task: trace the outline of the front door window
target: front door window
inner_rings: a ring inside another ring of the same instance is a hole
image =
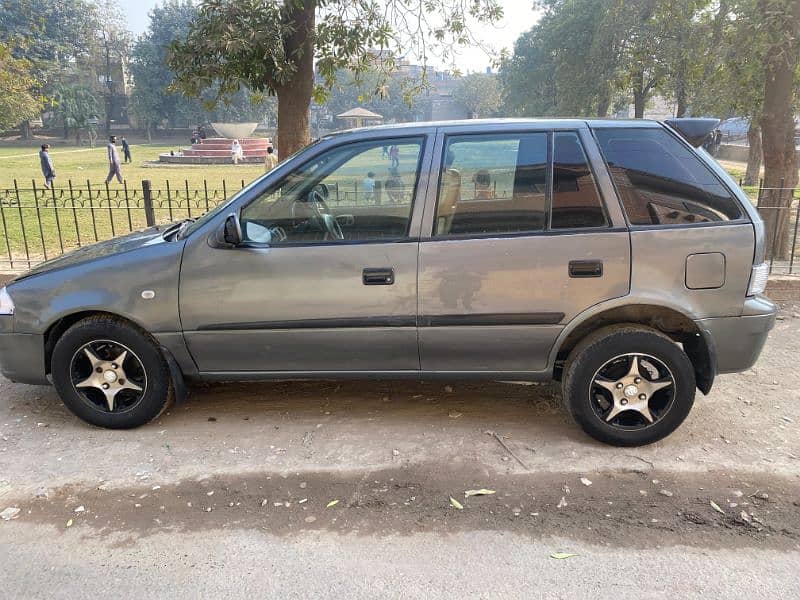
[[[358,242],[407,238],[417,183],[423,140],[419,138],[398,139],[348,144],[326,152],[286,177],[242,210],[241,219],[245,241],[272,245],[328,243],[341,241]]]

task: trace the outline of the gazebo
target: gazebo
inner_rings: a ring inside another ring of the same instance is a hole
[[[371,125],[377,125],[383,122],[383,116],[368,110],[360,107],[357,107],[336,116],[336,117],[344,122],[345,126],[352,128],[356,128]]]

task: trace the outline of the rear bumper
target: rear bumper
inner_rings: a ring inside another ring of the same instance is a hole
[[[46,375],[44,356],[44,340],[43,335],[14,333],[0,333],[0,373],[8,379],[14,382],[39,385],[50,385]]]
[[[746,299],[742,316],[701,319],[696,321],[715,357],[716,373],[721,374],[745,371],[755,364],[764,346],[770,330],[774,327],[776,315],[776,306],[766,297],[758,296]]]

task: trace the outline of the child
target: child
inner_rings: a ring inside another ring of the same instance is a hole
[[[370,170],[367,175],[363,182],[363,196],[367,202],[371,202],[374,198],[375,188],[376,183],[375,178],[375,173]]]

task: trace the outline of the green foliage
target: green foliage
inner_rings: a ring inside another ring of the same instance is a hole
[[[89,127],[91,120],[103,114],[103,105],[93,90],[81,84],[59,85],[53,92],[51,102],[53,107],[52,112],[67,127],[76,129],[76,135],[80,137],[80,130]]]
[[[41,112],[43,105],[43,99],[34,91],[38,86],[36,79],[30,75],[30,65],[28,61],[14,58],[8,47],[0,42],[0,131],[13,128],[22,122],[35,117]]]
[[[471,118],[496,116],[502,102],[502,92],[497,76],[483,73],[475,73],[459,78],[453,90],[453,97],[467,111]]]
[[[383,74],[374,68],[363,73],[357,74],[351,71],[343,70],[337,73],[326,103],[326,110],[334,116],[358,106],[382,115],[387,122],[400,122],[413,121],[420,113],[418,94],[422,84],[420,80],[397,75],[391,76],[387,80]]]

